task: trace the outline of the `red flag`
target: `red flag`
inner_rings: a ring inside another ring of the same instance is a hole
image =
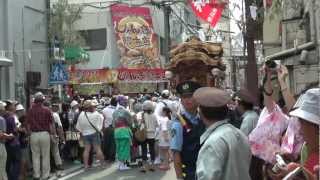
[[[189,0],[190,5],[192,9],[196,15],[198,17],[209,23],[210,23],[211,26],[214,27],[221,17],[224,8],[224,4],[221,4],[217,3],[217,0],[209,0],[211,1],[203,0]]]

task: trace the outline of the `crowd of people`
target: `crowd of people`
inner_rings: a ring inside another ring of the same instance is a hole
[[[83,163],[85,170],[91,169],[94,165],[103,168],[108,164],[117,162],[119,171],[128,170],[138,164],[142,173],[152,172],[158,169],[164,171],[169,170],[173,161],[177,179],[194,180],[224,180],[239,179],[244,180],[281,179],[287,176],[296,176],[303,179],[317,179],[319,171],[319,158],[320,88],[309,88],[300,95],[294,96],[286,85],[287,71],[285,67],[281,66],[276,73],[264,66],[264,79],[260,97],[254,97],[247,89],[242,89],[238,92],[231,94],[225,90],[209,87],[202,87],[195,81],[186,81],[178,84],[176,90],[177,96],[168,90],[164,90],[160,95],[154,94],[142,94],[132,97],[121,95],[115,95],[111,97],[91,97],[83,99],[76,95],[71,102],[55,103],[46,100],[45,96],[40,92],[36,93],[31,107],[26,111],[22,105],[13,101],[0,101],[0,180],[12,180],[25,179],[31,173],[34,179],[46,179],[50,178],[50,172],[63,170],[64,162]],[[258,99],[262,102],[259,107],[256,103]]]

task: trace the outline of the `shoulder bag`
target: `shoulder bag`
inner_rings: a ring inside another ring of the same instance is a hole
[[[86,119],[87,119],[89,123],[95,130],[99,135],[102,141],[103,137],[103,136],[102,132],[97,129],[92,123],[89,119],[86,112],[85,113]]]
[[[146,128],[144,116],[144,113],[142,113],[142,120],[140,125],[139,125],[137,130],[135,131],[134,135],[135,139],[139,142],[144,142],[146,139]]]

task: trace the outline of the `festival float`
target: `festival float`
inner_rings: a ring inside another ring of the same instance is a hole
[[[189,80],[198,82],[203,86],[217,87],[221,88],[223,83],[224,77],[224,72],[226,68],[222,61],[223,49],[222,44],[218,43],[206,42],[202,42],[199,38],[195,37],[191,37],[187,42],[180,44],[176,47],[170,51],[170,63],[166,66],[166,70],[165,75],[170,81],[170,88],[174,90],[176,85],[181,82]]]

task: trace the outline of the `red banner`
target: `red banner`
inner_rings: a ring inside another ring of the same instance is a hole
[[[207,22],[213,27],[215,26],[221,17],[224,7],[224,3],[218,3],[218,0],[189,0],[190,5],[192,9],[196,15],[197,16],[203,20]]]
[[[165,70],[161,69],[118,69],[118,79],[119,81],[134,82],[154,82],[152,83],[158,82],[162,82],[166,81],[165,74]]]
[[[152,17],[150,16],[150,12],[149,8],[143,7],[128,7],[130,6],[116,4],[116,5],[111,6],[112,18],[113,23],[114,27],[117,37],[117,44],[120,51],[120,57],[121,67],[126,68],[160,68],[160,63],[158,47],[158,41],[153,31]]]

